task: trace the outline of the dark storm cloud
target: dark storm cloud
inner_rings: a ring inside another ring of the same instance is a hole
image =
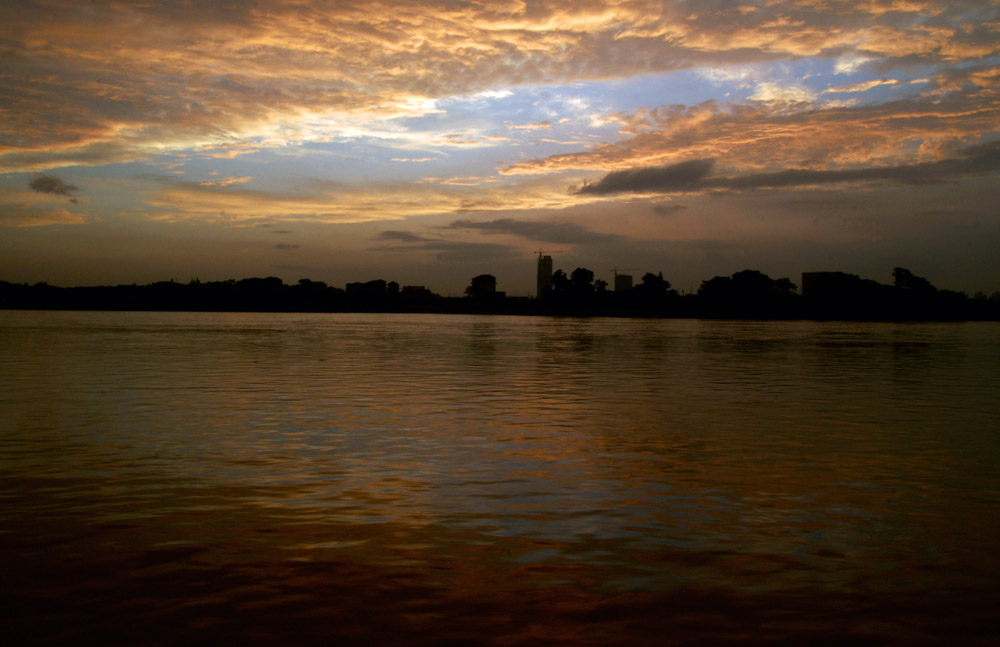
[[[447,228],[458,229],[469,229],[483,231],[489,233],[504,233],[517,235],[527,239],[545,242],[573,244],[601,243],[621,239],[618,235],[595,232],[583,226],[573,223],[546,221],[530,221],[506,218],[489,221],[455,220]]]
[[[673,203],[658,203],[651,206],[653,211],[658,214],[666,216],[672,215],[680,211],[687,209],[687,206]]]
[[[612,193],[653,191],[658,192],[680,192],[700,189],[704,178],[711,172],[714,162],[711,158],[687,161],[668,166],[642,168],[611,172],[599,181],[585,184],[574,192],[581,194],[608,194]]]
[[[404,244],[378,246],[369,249],[369,251],[387,252],[436,252],[436,258],[441,261],[462,262],[506,259],[518,256],[519,252],[512,247],[504,245],[457,241],[420,236],[409,232],[393,230],[381,231],[375,240],[390,241],[397,241]]]
[[[425,242],[431,240],[409,232],[393,230],[387,230],[379,233],[376,239],[386,241],[417,242]]]
[[[43,193],[69,196],[80,188],[76,186],[68,183],[53,175],[43,174],[35,177],[29,182],[29,187],[36,192]]]
[[[1000,172],[1000,141],[967,148],[959,152],[960,156],[932,162],[842,170],[822,170],[788,169],[776,172],[726,177],[707,177],[714,160],[695,160],[669,166],[644,168],[609,173],[602,179],[587,183],[576,189],[574,193],[600,195],[631,192],[678,193],[711,190],[751,190],[761,188],[779,188],[864,181],[886,181],[913,185],[926,184],[956,179],[968,175]]]

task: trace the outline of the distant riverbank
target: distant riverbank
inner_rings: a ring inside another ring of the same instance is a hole
[[[128,311],[268,312],[377,312],[551,316],[608,316],[612,317],[857,320],[903,320],[926,321],[1000,320],[1000,297],[969,297],[962,293],[926,287],[918,290],[869,282],[829,287],[813,286],[807,294],[798,294],[793,287],[779,290],[756,278],[767,276],[748,271],[705,282],[697,294],[681,295],[671,289],[651,290],[639,286],[628,291],[571,290],[549,293],[540,298],[508,297],[499,292],[462,297],[442,297],[422,287],[387,291],[382,280],[358,285],[365,289],[343,290],[305,279],[291,286],[274,277],[205,283],[164,281],[150,284],[89,287],[57,287],[42,283],[31,285],[0,282],[0,309]]]

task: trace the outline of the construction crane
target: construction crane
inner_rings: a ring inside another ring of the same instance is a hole
[[[545,254],[549,254],[566,252],[568,250],[538,250],[532,253],[534,253],[539,254],[539,258],[543,255]]]

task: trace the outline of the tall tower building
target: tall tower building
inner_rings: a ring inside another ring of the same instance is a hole
[[[553,265],[552,256],[544,255],[539,254],[537,274],[537,288],[536,297],[540,298],[551,289],[552,285]]]

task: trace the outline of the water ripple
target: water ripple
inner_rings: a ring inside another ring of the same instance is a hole
[[[332,639],[369,644],[656,644],[665,631],[692,642],[808,642],[819,636],[873,643],[907,643],[920,636],[973,644],[986,635],[1000,569],[998,496],[1000,335],[995,324],[870,324],[616,320],[454,316],[1,312],[0,322],[0,470],[0,544],[10,585],[4,626],[15,632],[42,631],[39,642],[71,644],[102,634],[124,644],[177,644],[198,635],[278,643],[282,628],[294,625],[306,643]],[[101,624],[109,612],[160,631]],[[935,628],[928,617],[949,618]]]

